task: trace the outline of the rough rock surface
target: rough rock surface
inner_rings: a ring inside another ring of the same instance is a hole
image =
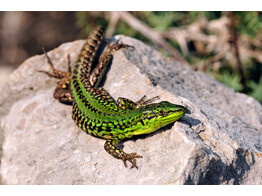
[[[37,70],[50,70],[44,55],[35,56],[25,61],[11,76],[6,85],[1,87],[0,108],[0,116],[1,122],[0,139],[2,148],[1,155],[1,183],[6,184],[262,184],[262,106],[252,98],[228,88],[216,81],[210,76],[203,73],[196,72],[176,61],[168,58],[164,58],[161,54],[137,40],[121,36],[122,42],[135,46],[135,49],[129,48],[116,52],[103,86],[116,98],[120,96],[135,100],[139,100],[145,93],[149,98],[160,94],[162,100],[184,105],[188,108],[187,114],[177,122],[152,134],[135,138],[122,143],[126,152],[136,152],[144,157],[137,160],[139,170],[126,168],[121,161],[116,159],[106,153],[103,147],[105,141],[86,134],[75,125],[71,118],[71,106],[62,104],[52,98],[52,94],[55,87],[55,80],[42,73],[37,72]],[[57,68],[66,70],[66,57],[69,52],[71,56],[71,62],[75,61],[83,43],[83,40],[64,44],[48,53]]]

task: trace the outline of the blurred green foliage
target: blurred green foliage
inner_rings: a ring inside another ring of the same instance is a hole
[[[214,74],[215,78],[220,81],[222,82],[229,87],[230,87],[236,90],[237,91],[241,91],[243,89],[243,85],[241,84],[241,80],[240,76],[236,73],[231,73],[227,70],[222,71],[220,74]]]
[[[262,76],[261,76],[258,83],[257,83],[253,80],[248,81],[248,86],[249,86],[251,90],[249,94],[249,95],[253,97],[261,102],[262,98]]]
[[[198,12],[194,11],[190,12],[167,12],[151,11],[149,12],[131,12],[134,16],[151,27],[160,31],[165,31],[172,27],[178,28],[192,23],[200,17],[206,17],[207,20],[211,20],[218,19],[223,16],[229,17],[229,12]],[[262,12],[234,12],[236,30],[238,35],[246,35],[251,39],[255,39],[258,34],[262,32]],[[248,88],[247,94],[253,97],[262,103],[262,71],[261,64],[253,59],[248,59],[242,62],[245,77],[247,82]],[[214,75],[216,79],[239,92],[243,91],[243,86],[241,83],[241,78],[237,68],[232,67],[227,61],[221,61],[222,65],[220,69],[215,72],[211,69],[207,69]],[[89,33],[94,27],[100,24],[107,28],[108,25],[107,12],[77,12],[77,17],[78,25],[82,30],[82,34],[85,35]],[[115,28],[115,34],[124,34],[141,40],[150,44],[150,40],[120,20]],[[195,50],[189,46],[190,54],[184,57],[189,63],[195,66],[201,64],[201,62],[205,62],[211,56],[215,53],[203,54],[197,54]],[[171,45],[179,51],[181,52],[179,45],[175,40],[168,40]]]
[[[90,32],[93,28],[95,28],[98,24],[103,26],[106,27],[107,27],[108,23],[105,18],[105,16],[104,12],[88,12],[78,11],[80,12],[76,12],[76,17],[77,25],[81,31],[80,32],[80,37],[82,38],[86,38],[86,37]]]
[[[237,21],[237,32],[241,34],[242,33],[243,33],[251,37],[254,37],[260,30],[261,32],[262,24],[262,14],[257,12],[235,12],[235,16]]]

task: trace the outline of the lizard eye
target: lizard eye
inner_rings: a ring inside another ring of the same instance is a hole
[[[161,116],[165,115],[165,112],[163,111],[159,111],[159,113]]]

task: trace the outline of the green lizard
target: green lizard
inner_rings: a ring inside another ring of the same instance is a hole
[[[131,168],[136,167],[136,158],[141,158],[143,157],[135,153],[127,154],[116,146],[122,139],[130,138],[135,135],[148,134],[153,132],[167,125],[176,121],[182,117],[186,111],[185,107],[165,101],[158,103],[148,104],[158,97],[147,100],[145,96],[137,102],[121,97],[115,102],[106,90],[98,86],[108,64],[112,58],[113,54],[116,50],[130,46],[117,42],[113,44],[107,44],[105,51],[101,55],[95,68],[92,71],[92,65],[97,52],[104,38],[104,29],[99,25],[88,37],[72,70],[70,68],[70,61],[68,55],[68,68],[67,72],[56,70],[45,51],[44,52],[51,67],[53,72],[51,73],[44,71],[40,71],[49,75],[60,79],[54,93],[54,97],[61,102],[68,103],[72,103],[73,106],[72,117],[74,121],[82,130],[91,135],[106,139],[104,147],[107,152],[116,158],[121,159],[126,167],[126,161],[132,162]]]

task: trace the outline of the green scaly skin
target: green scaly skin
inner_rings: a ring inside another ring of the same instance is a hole
[[[158,103],[148,104],[151,100],[144,101],[144,96],[138,103],[125,98],[118,98],[117,104],[105,89],[97,87],[101,79],[108,64],[112,58],[114,52],[120,48],[131,47],[127,45],[117,43],[110,45],[108,44],[106,49],[99,59],[97,66],[92,71],[91,69],[93,61],[100,45],[104,37],[104,32],[103,28],[99,26],[92,32],[90,34],[72,70],[70,80],[71,90],[67,88],[67,96],[69,91],[71,96],[68,100],[72,100],[73,108],[72,117],[75,122],[82,130],[91,135],[102,138],[107,140],[104,147],[107,152],[116,158],[123,160],[125,166],[127,161],[131,162],[132,166],[137,168],[136,162],[136,158],[141,158],[143,157],[135,153],[127,154],[116,146],[122,139],[130,138],[135,135],[148,134],[153,132],[167,125],[176,121],[182,117],[186,111],[185,107],[165,101]],[[58,97],[54,97],[60,100]]]

